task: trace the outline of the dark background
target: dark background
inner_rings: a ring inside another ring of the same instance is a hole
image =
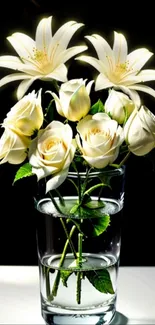
[[[41,0],[36,0],[19,1],[15,0],[13,1],[3,1],[3,6],[0,12],[0,55],[8,54],[12,55],[16,55],[13,49],[6,40],[6,37],[17,31],[23,32],[34,38],[36,27],[42,17],[52,15],[54,16],[54,27],[58,27],[67,21],[74,20],[85,23],[85,28],[80,33],[80,40],[85,35],[95,33],[100,34],[113,44],[113,31],[121,32],[127,37],[129,48],[129,52],[137,48],[145,47],[154,52],[155,52],[155,40],[154,11],[148,1],[144,8],[142,4],[135,8],[134,4],[127,2],[120,3],[104,2],[100,4],[96,2],[88,3],[78,1],[71,4],[65,2]],[[155,266],[155,233],[154,229],[155,207],[154,209],[155,201],[154,189],[155,183],[155,150],[145,157],[141,157],[131,156],[127,164],[126,174],[125,197],[125,204],[123,216],[121,257],[121,265],[146,266]],[[35,232],[35,226],[33,202],[32,198],[33,194],[34,186],[33,180],[25,180],[17,185],[12,187],[14,175],[17,169],[16,166],[5,164],[0,167],[0,265],[32,265],[37,264],[37,256]],[[0,116],[1,122],[15,102],[15,92],[18,82],[13,82],[0,89]],[[69,71],[69,77],[90,77],[90,67],[84,69],[84,73],[81,64],[77,62],[72,64]],[[155,114],[155,99],[147,95],[141,94],[146,106]],[[155,68],[155,58],[153,56],[147,64],[147,68]],[[14,71],[0,68],[0,77]],[[92,72],[92,76],[95,77],[95,68]],[[35,85],[40,87],[39,82]],[[77,37],[74,36],[74,43]],[[155,82],[151,84],[155,87]]]

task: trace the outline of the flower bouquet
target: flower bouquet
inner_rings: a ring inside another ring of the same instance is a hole
[[[7,114],[1,126],[4,130],[0,140],[0,164],[8,163],[20,165],[14,179],[14,183],[25,177],[36,176],[39,190],[39,194],[35,201],[35,205],[38,212],[38,254],[39,258],[42,308],[43,317],[48,322],[54,322],[54,315],[86,316],[80,319],[80,324],[84,324],[87,316],[92,317],[96,314],[102,323],[110,322],[116,310],[116,282],[119,263],[120,245],[120,214],[123,204],[124,165],[130,154],[141,156],[148,154],[155,146],[155,116],[142,102],[138,91],[142,91],[155,97],[155,90],[145,85],[145,81],[155,80],[155,70],[141,70],[143,66],[153,54],[145,48],[137,49],[128,55],[127,42],[122,34],[115,32],[113,49],[102,36],[95,34],[85,37],[95,48],[97,56],[82,55],[74,58],[92,65],[99,73],[94,81],[81,78],[67,80],[67,68],[65,63],[76,55],[88,49],[86,45],[68,46],[73,34],[84,25],[71,20],[62,26],[52,35],[51,23],[52,17],[40,20],[36,32],[35,41],[25,34],[17,32],[7,38],[19,56],[8,55],[0,57],[0,66],[17,71],[0,79],[0,87],[12,81],[22,80],[17,89],[17,101]],[[48,82],[48,90],[28,91],[37,78]],[[98,91],[98,98],[95,102],[92,95]],[[107,98],[103,102],[103,95],[107,90]],[[42,235],[46,232],[46,240]],[[49,103],[45,105],[48,97]],[[97,323],[95,317],[92,321]]]

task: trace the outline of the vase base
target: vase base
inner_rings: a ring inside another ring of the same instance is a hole
[[[89,314],[91,315],[85,314],[77,314],[67,315],[57,314],[53,314],[47,311],[43,310],[42,311],[42,316],[44,320],[47,325],[105,325],[111,323],[115,315],[116,311],[116,309],[114,305],[113,309],[109,309],[109,310],[103,313],[97,314]]]

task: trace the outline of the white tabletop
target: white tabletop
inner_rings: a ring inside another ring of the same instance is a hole
[[[40,310],[39,278],[38,266],[0,266],[0,324],[41,324],[39,325],[45,324],[42,318]],[[155,324],[155,267],[120,267],[118,281],[118,290],[117,313],[113,324],[123,325],[128,324]]]

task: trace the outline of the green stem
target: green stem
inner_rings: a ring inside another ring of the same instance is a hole
[[[70,246],[72,251],[75,258],[75,259],[77,258],[75,249],[74,248],[72,241],[69,237],[69,235],[65,224],[62,218],[60,218],[61,223],[65,232],[66,236],[69,241]],[[56,201],[50,192],[50,195],[52,202],[57,210],[58,212],[62,214],[62,212],[59,207]],[[57,194],[60,195],[59,191]],[[64,200],[63,203],[64,205]]]
[[[83,236],[80,232],[78,235],[78,264],[81,269],[82,266],[82,242]]]
[[[78,176],[78,184],[77,188],[78,190],[79,204],[81,204],[81,180],[79,172],[76,166],[75,162],[72,162],[72,165]]]
[[[72,218],[68,219],[67,218],[67,223],[70,222],[74,223],[76,225],[77,229],[78,231],[79,229],[79,231],[83,236],[84,234],[80,228],[80,224]]]
[[[106,185],[104,183],[101,183],[97,184],[91,187],[86,191],[85,190],[84,195],[88,194],[87,195],[89,194],[96,189],[100,187],[104,187]]]
[[[66,241],[61,257],[58,267],[61,268],[64,262],[66,254],[67,249],[71,238],[76,228],[76,227],[74,224],[69,234],[69,236],[67,240]],[[52,291],[48,298],[49,302],[50,301],[54,299],[54,297],[56,297],[59,284],[60,280],[60,270],[58,269],[57,273],[53,286]]]
[[[50,197],[52,202],[56,209],[61,215],[62,213],[62,212],[56,201],[52,195],[50,191],[49,193]]]
[[[124,164],[129,157],[131,153],[132,152],[128,152],[127,154],[120,163],[119,166],[119,168]]]
[[[74,186],[77,192],[78,195],[78,188],[74,181],[72,179],[68,178],[68,179]]]
[[[77,273],[77,286],[76,299],[78,304],[82,303],[81,302],[81,281],[83,277],[83,272],[79,271]]]
[[[85,193],[85,192],[87,185],[89,174],[92,168],[88,169],[88,167],[86,171],[86,176],[83,186],[83,190],[82,193],[84,197]],[[83,200],[83,197],[82,198]]]
[[[75,251],[75,249],[72,241],[70,237],[69,239],[69,235],[65,224],[63,218],[60,218],[61,223],[62,225],[67,238],[69,241],[70,247],[74,256],[75,259],[77,259],[76,249]]]
[[[78,186],[79,200],[79,204],[81,204],[82,197],[81,194],[81,180],[79,172],[78,173]]]
[[[65,200],[64,199],[58,190],[59,189],[55,189],[56,192],[59,198],[60,204],[64,206],[65,204]]]
[[[59,87],[57,81],[53,79],[52,82],[52,83],[55,88],[58,93],[59,91]]]
[[[77,273],[77,288],[76,295],[77,303],[80,304],[81,302],[81,283],[83,276],[83,272],[79,271]],[[82,266],[82,242],[83,236],[80,232],[78,235],[78,254],[77,265],[80,269]]]
[[[124,166],[124,164],[127,160],[129,157],[131,153],[130,151],[129,151],[119,164],[111,164],[109,165],[116,168],[120,168],[123,164]]]
[[[50,293],[50,281],[49,277],[50,275],[49,274],[50,268],[49,268],[45,270],[46,284],[46,296],[49,297]]]

